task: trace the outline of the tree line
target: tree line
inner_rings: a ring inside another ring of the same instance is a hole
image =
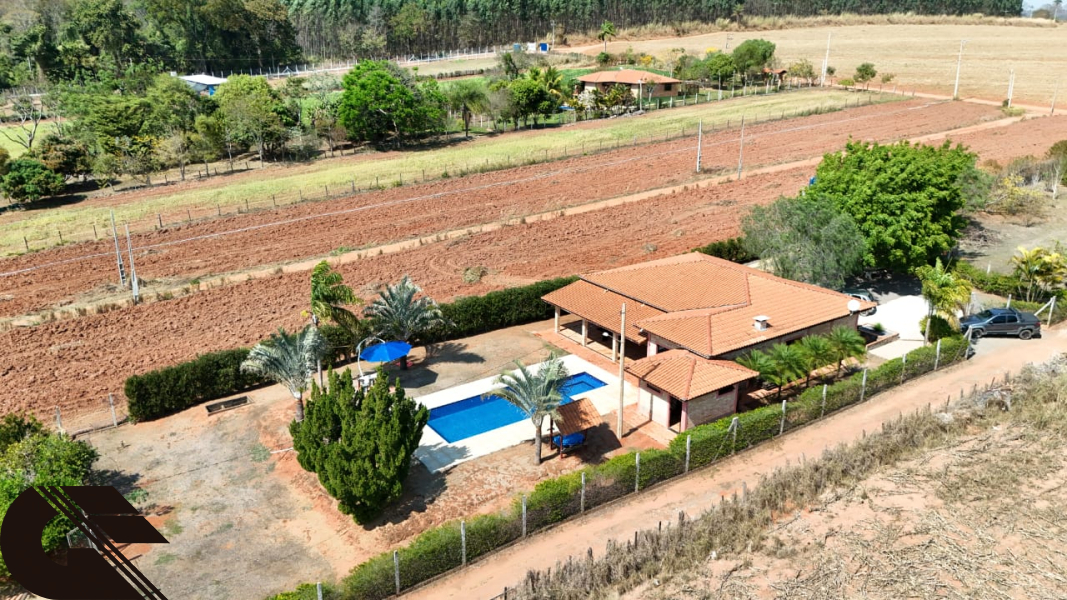
[[[130,71],[238,71],[273,68],[296,61],[327,57],[372,58],[401,54],[422,54],[452,49],[548,39],[563,43],[568,32],[593,31],[607,20],[622,28],[724,19],[742,24],[747,16],[891,13],[1020,15],[1022,0],[882,0],[874,3],[855,0],[805,0],[800,2],[713,0],[578,0],[563,3],[547,0],[513,3],[500,0],[372,0],[361,2],[334,0],[24,0],[0,9],[0,90],[43,81],[76,81],[121,76]]]

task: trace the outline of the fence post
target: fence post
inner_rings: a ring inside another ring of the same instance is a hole
[[[732,434],[732,453],[736,453],[736,446],[737,430],[739,426],[739,420],[736,416],[732,419],[730,427],[733,429]]]
[[[1006,307],[1004,308],[1011,308],[1012,294],[1009,293],[1007,300]]]
[[[316,584],[317,600],[323,600],[323,594],[321,581]]]
[[[935,361],[933,369],[935,371],[938,369],[939,363],[941,344],[942,340],[940,339],[936,343],[935,357]]]
[[[399,560],[398,551],[394,550],[393,557],[394,566],[395,582],[396,593],[399,595],[401,589],[400,580]]]
[[[272,206],[273,208],[277,208],[276,199],[275,194],[272,194]]]
[[[580,504],[580,512],[584,513],[585,507],[586,483],[586,473],[583,471],[581,474],[581,481]]]
[[[902,357],[902,370],[900,378],[900,384],[903,384],[905,376],[906,371],[907,357],[907,352]]]
[[[522,537],[527,537],[527,499],[524,494],[522,497]]]
[[[163,225],[161,217],[161,213],[157,213],[157,219],[159,228],[162,229]]]
[[[863,373],[862,382],[860,402],[864,401],[868,372],[866,368]]]
[[[467,546],[466,542],[465,521],[461,519],[461,525],[460,529],[461,537],[461,555],[462,565],[466,566],[467,560]]]
[[[820,418],[821,418],[825,415],[826,401],[827,391],[828,385],[824,384],[822,392],[822,400]]]
[[[113,394],[109,393],[108,397],[110,408],[110,410],[113,422],[113,426],[117,427],[117,419],[114,405]]]
[[[781,405],[782,411],[780,422],[780,426],[779,435],[782,435],[784,432],[784,426],[786,414],[786,400],[783,400]]]
[[[691,449],[691,435],[687,435],[686,448],[686,452],[684,468],[684,472],[688,473],[690,465]]]
[[[640,466],[640,451],[635,454],[635,493],[639,492]]]
[[[1047,321],[1047,326],[1051,327],[1051,323],[1055,309],[1057,296],[1053,296],[1051,300],[1051,304]]]

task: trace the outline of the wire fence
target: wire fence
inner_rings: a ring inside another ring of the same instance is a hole
[[[230,200],[186,206],[176,210],[161,211],[124,221],[132,233],[141,233],[218,218],[280,208],[297,204],[329,200],[448,178],[549,162],[606,152],[628,147],[647,146],[697,135],[696,126],[670,128],[625,140],[620,137],[608,142],[582,143],[487,159],[483,162],[467,161],[450,163],[438,174],[424,169],[399,171],[387,176],[352,178],[319,187],[304,186],[271,194],[269,198]],[[0,254],[19,254],[67,244],[105,239],[111,236],[111,225],[105,216],[91,222],[76,222],[54,230],[24,229],[17,231],[15,239],[21,238],[21,243],[9,241],[0,247]],[[867,94],[857,94],[853,101],[806,109],[757,111],[746,117],[746,124],[750,125],[836,111],[878,102],[874,92]],[[188,166],[186,180],[200,180],[232,173],[254,171],[260,166],[254,160],[242,160]],[[692,95],[666,99],[644,106],[644,111],[651,111],[710,103],[719,101],[719,95],[710,91]],[[736,117],[705,122],[704,133],[709,134],[733,128],[741,123]],[[136,188],[141,189],[179,183],[172,173],[156,177],[157,183]],[[560,113],[548,125],[561,125],[574,122],[579,118],[576,114]]]
[[[89,402],[76,410],[72,409],[64,411],[57,405],[54,409],[54,413],[51,419],[44,418],[40,419],[56,431],[73,437],[87,433],[117,427],[128,420],[128,412],[125,401],[121,398],[116,398],[115,394],[109,394],[106,398]]]
[[[766,406],[694,428],[677,436],[666,450],[647,450],[616,456],[601,464],[541,482],[532,493],[522,495],[508,511],[450,523],[424,532],[406,547],[376,557],[355,568],[343,583],[347,596],[368,600],[384,599],[420,585],[548,527],[705,466],[820,419],[840,409],[863,402],[875,394],[969,357],[972,348],[969,339],[949,338],[890,360],[875,369],[864,369],[835,384],[809,388],[792,401]],[[509,597],[507,588],[497,598]]]

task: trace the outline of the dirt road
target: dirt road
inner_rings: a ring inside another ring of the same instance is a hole
[[[679,511],[695,516],[740,488],[743,482],[751,486],[757,484],[761,475],[805,457],[818,457],[825,448],[857,439],[904,412],[912,412],[932,403],[944,402],[949,395],[958,395],[961,389],[1002,377],[1006,371],[1017,373],[1027,362],[1041,362],[1058,353],[1067,352],[1067,329],[1047,330],[1042,339],[1019,343],[998,352],[981,352],[968,362],[954,366],[940,373],[919,379],[773,441],[686,477],[670,482],[579,519],[564,524],[499,553],[493,554],[469,567],[403,596],[412,599],[445,599],[484,600],[495,596],[520,581],[527,570],[548,568],[572,555],[584,553],[589,548],[599,554],[609,539],[621,541],[630,538],[635,530],[654,527],[658,521],[676,521]]]

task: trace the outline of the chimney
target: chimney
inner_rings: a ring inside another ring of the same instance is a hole
[[[769,317],[767,316],[762,315],[754,317],[754,329],[757,331],[762,331],[766,330],[769,326]]]

